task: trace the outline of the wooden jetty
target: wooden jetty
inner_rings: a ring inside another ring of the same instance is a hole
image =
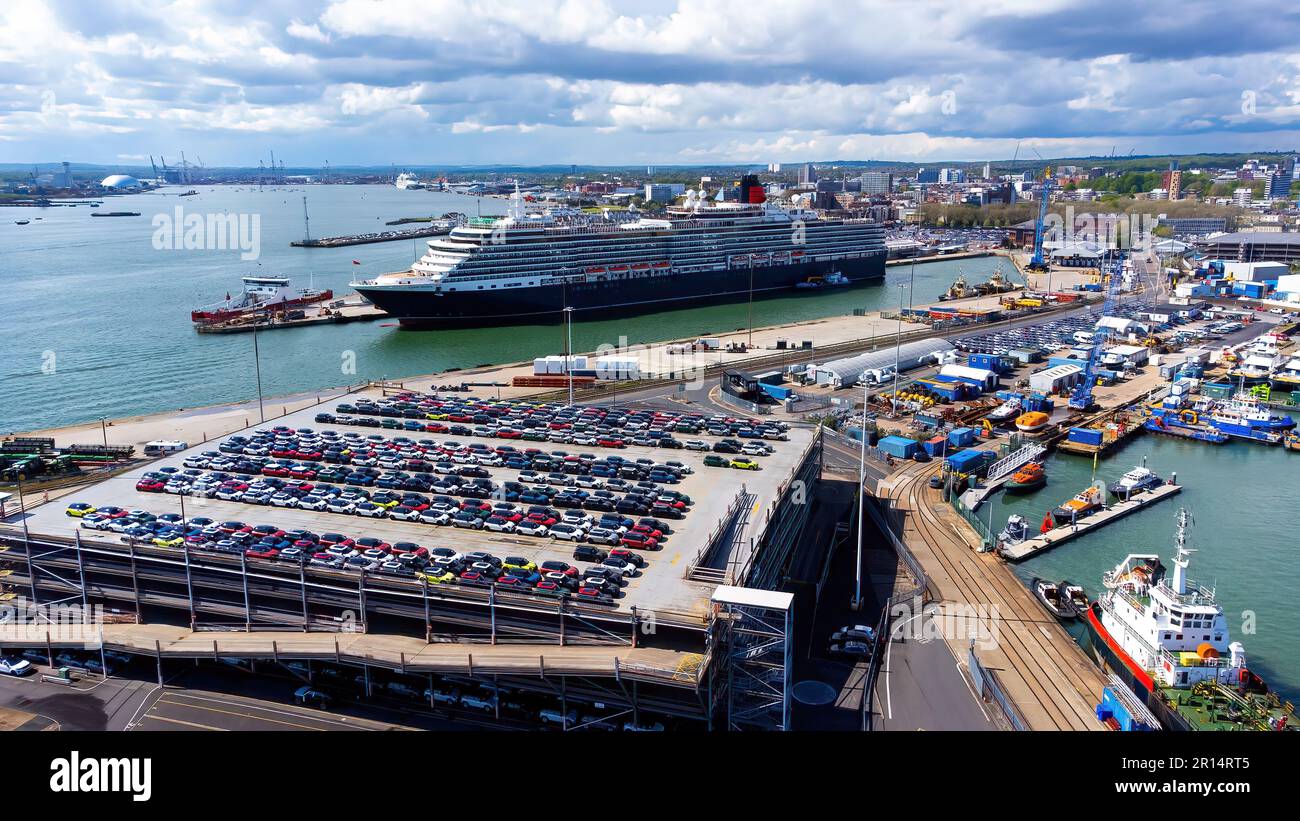
[[[368,303],[346,303],[342,305],[311,312],[303,312],[304,316],[295,316],[293,311],[288,318],[282,315],[265,316],[261,314],[254,319],[247,319],[222,323],[199,323],[194,326],[197,333],[212,334],[226,334],[300,327],[329,324],[339,324],[362,321],[370,321],[388,316],[385,312]]]
[[[1136,494],[1126,501],[1117,502],[1072,524],[1059,526],[1042,535],[1015,544],[1003,545],[998,548],[999,555],[1011,562],[1022,561],[1065,542],[1111,523],[1129,514],[1181,492],[1183,486],[1176,484],[1165,484],[1151,490]]]

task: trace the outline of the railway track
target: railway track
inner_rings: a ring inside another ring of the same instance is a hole
[[[909,466],[889,484],[889,495],[905,511],[903,536],[926,570],[941,603],[997,609],[997,648],[979,651],[981,662],[997,672],[1009,696],[1033,729],[1060,730],[1100,730],[1092,708],[1104,685],[1099,672],[1067,633],[1038,604],[1030,592],[1009,569],[991,554],[981,554],[974,551],[973,538],[953,515],[945,515],[937,493],[926,486],[934,467]],[[963,659],[969,642],[961,637],[945,637],[956,658]]]

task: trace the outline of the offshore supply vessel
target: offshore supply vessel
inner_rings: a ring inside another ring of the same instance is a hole
[[[1092,647],[1104,666],[1114,672],[1142,700],[1167,730],[1296,730],[1298,726],[1290,704],[1282,703],[1247,665],[1243,644],[1231,640],[1227,617],[1213,590],[1193,582],[1187,574],[1191,551],[1186,546],[1188,515],[1185,509],[1179,511],[1175,558],[1171,575],[1155,554],[1133,554],[1103,576],[1104,591],[1088,609],[1085,617]]]
[[[716,201],[689,190],[682,205],[668,208],[666,218],[648,218],[636,213],[595,216],[570,210],[530,213],[517,192],[505,217],[473,218],[444,237],[428,241],[428,252],[408,270],[350,283],[355,290],[407,327],[449,327],[560,322],[567,307],[579,318],[624,315],[797,292],[803,282],[832,280],[851,284],[883,279],[885,270],[884,228],[869,218],[824,218],[811,209],[781,209],[765,201],[764,191],[753,174],[739,180],[737,201]]]

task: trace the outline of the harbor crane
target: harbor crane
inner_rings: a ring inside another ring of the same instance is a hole
[[[1107,334],[1104,330],[1099,328],[1094,331],[1093,339],[1083,371],[1082,378],[1069,397],[1068,406],[1074,410],[1087,411],[1093,403],[1093,389]],[[1123,257],[1118,255],[1106,265],[1109,279],[1106,288],[1106,293],[1101,312],[1103,318],[1111,314],[1116,304],[1120,284],[1123,278]]]
[[[1054,187],[1054,179],[1051,168],[1047,167],[1044,171],[1044,175],[1039,197],[1039,209],[1035,225],[1034,249],[1032,258],[1026,267],[1032,271],[1047,271],[1049,266],[1044,260],[1043,245],[1046,216],[1051,193]]]

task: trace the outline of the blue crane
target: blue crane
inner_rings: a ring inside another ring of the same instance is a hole
[[[1034,250],[1031,260],[1027,266],[1028,270],[1041,271],[1047,270],[1048,267],[1044,260],[1043,249],[1043,243],[1046,217],[1051,193],[1054,186],[1054,179],[1051,168],[1047,167],[1044,171],[1044,176],[1039,195],[1039,210],[1035,226]]]
[[[1083,372],[1082,379],[1073,390],[1067,404],[1071,409],[1085,411],[1091,407],[1093,400],[1093,389],[1096,378],[1096,372],[1107,336],[1105,330],[1097,329],[1093,335],[1093,340]],[[1123,272],[1123,257],[1117,256],[1107,264],[1109,278],[1106,293],[1101,312],[1102,317],[1110,315],[1115,305]]]

